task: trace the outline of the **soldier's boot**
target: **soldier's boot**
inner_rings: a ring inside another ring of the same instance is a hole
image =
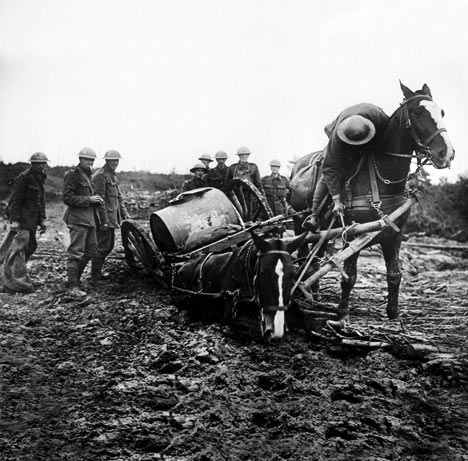
[[[75,259],[68,259],[67,266],[67,286],[69,290],[69,294],[77,297],[81,297],[86,296],[86,292],[80,289],[80,262]]]
[[[105,258],[98,256],[92,258],[91,265],[91,280],[95,282],[105,280],[109,279],[109,275],[102,272],[102,268],[105,260]]]

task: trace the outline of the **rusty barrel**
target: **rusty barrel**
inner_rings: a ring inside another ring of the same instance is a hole
[[[243,226],[242,219],[234,206],[225,194],[217,188],[201,188],[179,194],[175,199],[171,201],[169,206],[161,210],[152,213],[150,217],[150,225],[153,239],[159,250],[163,252],[175,252],[180,251],[191,233],[211,227],[219,227],[233,224]]]

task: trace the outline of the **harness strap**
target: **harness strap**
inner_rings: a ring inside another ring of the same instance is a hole
[[[371,160],[370,154],[367,158],[367,159],[369,174],[370,183],[372,195],[372,204],[376,206],[377,206],[378,203],[380,208],[381,203],[376,176],[376,175],[373,163]]]

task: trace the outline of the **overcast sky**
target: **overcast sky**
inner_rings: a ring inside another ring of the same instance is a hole
[[[433,0],[234,0],[0,0],[0,161],[27,161],[32,152],[44,151],[53,164],[75,164],[77,152],[86,145],[95,149],[100,157],[110,148],[119,150],[125,158],[119,167],[123,170],[143,169],[155,172],[187,172],[200,154],[225,150],[229,156],[228,163],[237,161],[236,149],[245,144],[253,153],[250,158],[267,175],[269,159],[278,158],[286,165],[289,160],[323,147],[327,140],[322,128],[347,106],[362,102],[378,104],[390,115],[403,99],[398,79],[415,91],[427,82],[435,100],[446,111],[445,124],[457,153],[451,170],[427,169],[435,180],[443,176],[455,181],[460,173],[468,174],[467,131],[468,71],[468,2],[464,0],[437,1]]]

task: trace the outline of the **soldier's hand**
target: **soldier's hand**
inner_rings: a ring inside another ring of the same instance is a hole
[[[344,204],[343,204],[339,198],[335,199],[334,200],[334,204],[332,212],[336,217],[343,215],[345,208]]]
[[[90,197],[91,204],[103,205],[104,201],[100,195],[94,195]]]
[[[287,213],[290,214],[294,214],[295,212],[294,208],[290,205],[287,205],[286,210]]]
[[[40,227],[39,231],[41,234],[45,232],[46,232],[47,228],[47,226],[45,222],[43,221],[42,220],[39,226]]]
[[[20,227],[20,223],[17,221],[12,221],[11,224],[11,229],[13,229],[18,230]]]

